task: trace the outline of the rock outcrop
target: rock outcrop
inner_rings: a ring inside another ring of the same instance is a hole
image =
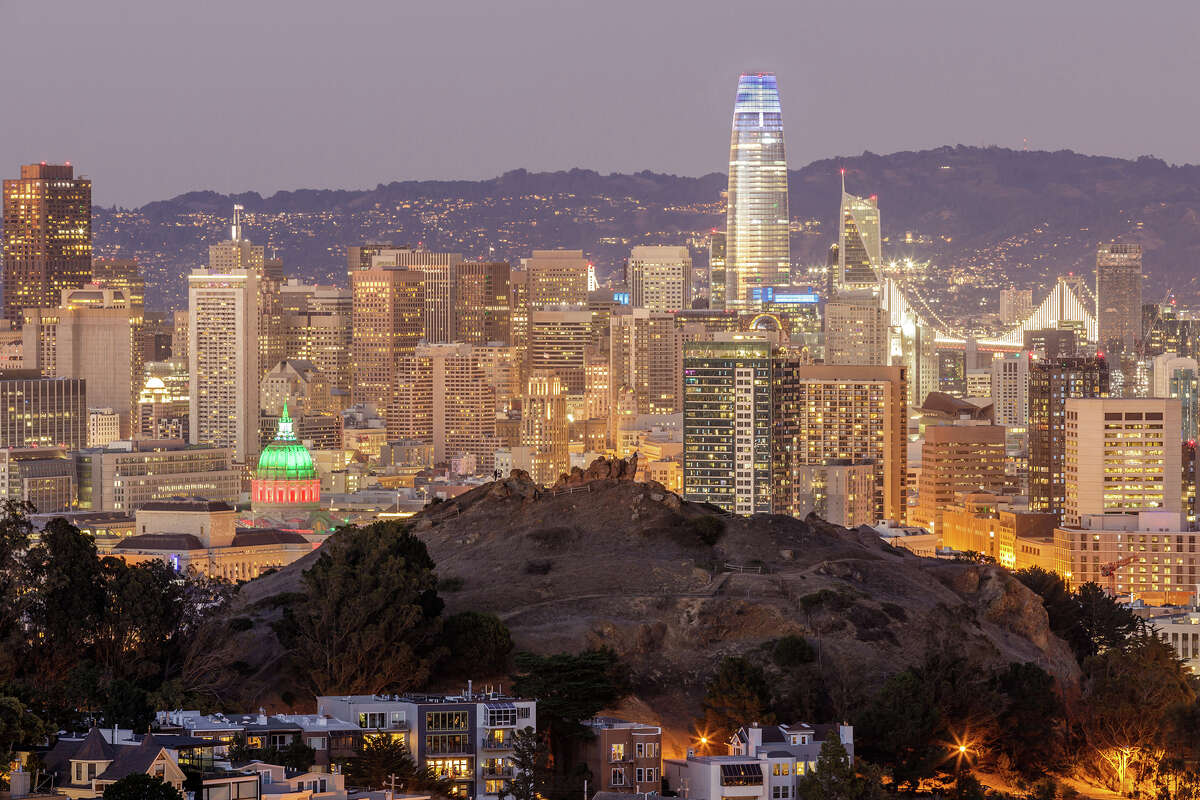
[[[595,481],[605,480],[626,481],[634,481],[637,472],[638,454],[634,453],[625,459],[600,457],[594,460],[585,471],[577,467],[573,467],[569,473],[563,474],[551,488],[556,489],[583,485]]]

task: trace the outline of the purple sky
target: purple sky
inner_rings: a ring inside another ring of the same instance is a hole
[[[790,164],[796,168],[816,158],[963,143],[1054,149],[1126,156],[1153,154],[1175,163],[1200,161],[1200,105],[1195,94],[1200,67],[1200,2],[1157,0],[1151,4],[1106,0],[880,0],[873,2],[710,0],[494,0],[471,2],[411,0],[64,0],[60,2],[0,0],[0,174],[13,176],[21,162],[70,160],[94,180],[96,203],[134,205],[197,188],[269,191],[306,187],[366,187],[398,179],[491,177],[511,168],[545,170],[581,166],[606,171],[658,170],[693,175],[726,168],[729,119],[738,72],[747,69],[773,70],[779,74]]]

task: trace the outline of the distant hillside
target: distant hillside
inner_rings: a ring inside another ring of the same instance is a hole
[[[1200,166],[1172,166],[1148,156],[1134,160],[1085,156],[1070,152],[1031,152],[958,146],[883,155],[870,154],[818,161],[790,173],[794,261],[799,267],[822,263],[836,232],[840,168],[845,166],[848,191],[879,196],[887,257],[931,260],[939,266],[933,275],[913,278],[949,311],[994,310],[995,287],[1012,283],[1040,288],[1065,271],[1091,271],[1096,244],[1122,236],[1143,243],[1150,300],[1172,287],[1186,303],[1200,295],[1196,266],[1200,263]],[[231,204],[242,203],[250,214],[248,236],[280,253],[290,274],[312,280],[344,282],[344,248],[370,239],[461,252],[467,257],[517,260],[536,247],[582,248],[604,274],[617,270],[632,245],[652,242],[692,244],[698,264],[704,263],[703,240],[709,230],[724,224],[721,173],[692,178],[650,173],[604,175],[577,168],[568,172],[538,173],[516,170],[491,180],[395,182],[360,191],[304,190],[271,195],[194,192],[132,210],[96,209],[97,252],[140,256],[151,274],[150,301],[157,307],[180,306],[184,273],[207,258],[207,245],[225,238]]]

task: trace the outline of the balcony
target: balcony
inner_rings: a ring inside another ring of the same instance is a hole
[[[513,738],[511,735],[502,737],[484,736],[480,746],[481,751],[504,751],[513,749]]]
[[[485,766],[481,768],[481,775],[486,779],[494,779],[501,778],[510,779],[514,777],[515,773],[515,768],[511,766],[497,767],[499,766]]]

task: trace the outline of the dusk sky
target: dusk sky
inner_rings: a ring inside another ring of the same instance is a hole
[[[730,116],[737,76],[743,70],[773,70],[779,75],[790,165],[795,169],[817,158],[958,144],[989,144],[1125,156],[1152,154],[1174,163],[1200,162],[1200,105],[1198,98],[1200,2],[962,2],[753,2],[749,0],[428,2],[409,0],[205,0],[201,2],[23,2],[0,0],[0,173],[15,177],[20,163],[69,160],[93,179],[97,204],[137,205],[194,189],[270,192],[297,188],[362,188],[402,179],[489,178],[511,169],[552,170],[586,166],[603,172],[649,170],[695,175],[726,170]]]

